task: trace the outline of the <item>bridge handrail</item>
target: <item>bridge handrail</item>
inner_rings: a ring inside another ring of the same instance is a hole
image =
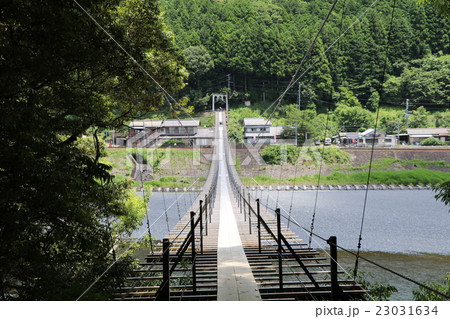
[[[269,234],[280,246],[280,250],[284,251],[286,250],[282,247],[282,243],[286,247],[311,281],[316,287],[320,287],[319,286],[315,279],[301,260],[297,255],[292,247],[280,231],[277,237],[267,224],[263,217],[259,214],[256,213],[249,200],[245,199],[245,194],[242,190],[246,188],[242,182],[236,170],[235,165],[231,165],[230,161],[231,159],[230,146],[229,148],[228,136],[225,130],[224,135],[224,145],[226,157],[227,167],[230,179],[234,193],[241,199],[243,200],[243,205],[246,205],[249,209],[249,214],[252,213],[263,226]],[[259,201],[257,201],[257,205],[259,206]],[[279,218],[277,218],[278,222],[279,225]],[[250,224],[250,217],[249,222]],[[278,213],[279,216],[279,210]]]
[[[205,201],[201,200],[198,202],[200,212],[197,218],[195,218],[195,212],[191,210],[189,221],[191,225],[191,228],[176,253],[176,258],[170,267],[169,263],[163,265],[165,276],[156,293],[156,300],[168,300],[170,293],[168,292],[170,284],[170,277],[184,257],[190,244],[191,246],[191,257],[192,267],[193,287],[194,293],[196,290],[196,259],[195,236],[196,229],[200,223],[200,237],[201,253],[203,253],[203,214],[205,211],[206,221],[207,224],[208,214],[207,207],[210,207],[211,212],[211,205],[216,192],[216,184],[214,184],[205,197]],[[166,238],[162,241],[166,243],[166,245],[163,249],[162,255],[164,256],[169,254],[169,249],[172,243]]]
[[[202,188],[202,191],[198,194],[196,198],[187,212],[192,211],[198,211],[200,207],[199,206],[199,201],[204,198],[206,194],[209,194],[212,187],[215,189],[215,184],[217,184],[218,169],[219,169],[217,154],[217,145],[213,144],[213,152],[211,160],[211,164],[209,172],[206,180]],[[215,128],[215,139],[217,142],[218,134],[218,130],[219,126],[218,115],[216,115]]]
[[[201,252],[203,252],[203,212],[206,212],[206,224],[207,226],[208,214],[207,208],[209,207],[209,214],[212,214],[212,207],[216,194],[218,171],[219,168],[217,154],[217,145],[214,144],[209,173],[201,192],[199,193],[189,209],[190,215],[191,230],[189,231],[176,253],[176,258],[170,268],[165,271],[167,278],[164,278],[156,293],[156,300],[161,300],[169,298],[169,293],[168,293],[170,277],[184,256],[189,246],[191,245],[192,251],[191,256],[192,262],[193,290],[196,291],[195,276],[196,278],[195,261],[195,230],[200,223],[200,236]],[[217,142],[219,123],[218,118],[218,114],[216,115],[215,132],[215,139]],[[163,256],[168,253],[170,245],[171,245],[166,237],[165,240],[167,249],[163,250]],[[200,213],[196,219],[194,217],[196,211],[200,211]],[[169,264],[164,267],[168,268]]]

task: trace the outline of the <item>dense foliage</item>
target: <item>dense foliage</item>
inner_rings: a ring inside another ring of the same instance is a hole
[[[97,133],[106,128],[119,128],[125,120],[160,106],[164,96],[135,63],[117,44],[118,43],[170,93],[182,87],[185,78],[184,59],[173,43],[173,38],[166,28],[155,0],[79,1],[81,5],[114,39],[109,38],[74,1],[41,1],[37,4],[31,1],[8,0],[2,2],[0,13],[0,171],[0,299],[45,300],[74,300],[106,270],[113,260],[111,250],[118,235],[135,226],[145,205],[131,193],[127,183],[115,182],[110,173],[110,166],[101,163],[101,142]],[[114,284],[115,276],[130,265],[129,260],[121,260],[86,294],[85,298],[106,298]]]
[[[278,125],[283,127],[282,138],[295,139],[295,131],[297,131],[297,138],[299,145],[304,143],[306,139],[323,141],[336,135],[340,132],[361,132],[376,125],[376,111],[372,112],[362,107],[358,99],[347,89],[341,87],[340,90],[344,90],[346,97],[339,98],[336,109],[325,113],[318,113],[315,107],[308,107],[299,111],[297,104],[282,105],[278,111],[273,113],[271,120],[272,125]],[[446,127],[450,127],[450,110],[430,112],[421,106],[410,113],[405,113],[403,109],[399,110],[391,107],[380,107],[377,128],[387,134],[406,133],[406,128]],[[243,119],[247,117],[263,117],[268,119],[270,114],[255,107],[251,108],[243,107],[231,109],[228,127],[230,140],[242,141],[244,134]],[[265,108],[268,104],[260,104],[260,108]]]
[[[281,165],[287,163],[297,165],[312,165],[314,166],[322,162],[329,165],[338,164],[345,164],[350,162],[350,155],[344,151],[334,148],[328,147],[324,148],[310,147],[296,147],[295,145],[278,144],[274,145],[270,145],[265,147],[260,153],[265,163],[272,165]]]
[[[238,0],[230,1],[192,0],[162,0],[161,4],[165,12],[166,20],[176,36],[178,47],[191,52],[204,53],[204,59],[196,58],[190,68],[197,69],[202,65],[208,65],[203,74],[193,73],[189,81],[196,86],[188,92],[198,108],[205,108],[209,106],[202,98],[225,88],[231,95],[231,102],[242,102],[247,99],[255,102],[276,100],[287,86],[332,4],[332,0]],[[339,98],[339,87],[346,87],[354,93],[363,108],[373,109],[380,97],[380,86],[383,81],[383,68],[392,10],[392,0],[379,0],[364,14],[373,1],[346,0],[338,3],[316,44],[311,56],[302,67],[299,74],[305,72],[318,57],[324,55],[301,79],[301,105],[315,104],[319,113],[334,107]],[[387,97],[382,96],[381,103],[399,106],[409,97],[412,106],[424,105],[441,109],[448,105],[449,88],[441,86],[448,82],[448,66],[442,67],[450,53],[450,26],[447,18],[436,12],[433,6],[426,4],[418,4],[416,0],[397,0],[395,9],[388,54],[387,75],[397,78],[398,89]],[[285,97],[286,103],[297,103],[299,87],[295,84]],[[344,32],[346,32],[332,48],[327,50]],[[418,86],[424,75],[428,80]],[[422,76],[418,69],[428,70]],[[439,3],[446,1],[422,1]]]
[[[444,301],[449,300],[443,296],[421,287],[417,290],[413,291],[414,300],[419,301]],[[447,296],[450,296],[450,273],[447,273],[446,277],[440,282],[424,283],[428,286],[442,293]]]

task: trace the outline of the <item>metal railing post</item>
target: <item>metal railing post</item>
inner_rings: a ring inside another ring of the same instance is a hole
[[[191,223],[191,245],[192,267],[193,291],[195,294],[196,290],[196,263],[195,258],[196,260],[195,243],[195,212],[191,211],[190,213]]]
[[[257,200],[256,198],[257,208],[257,221],[258,239],[258,245],[259,253],[261,253],[261,227],[260,229],[261,223],[260,218],[260,202],[259,197]]]
[[[248,193],[248,211],[249,227],[249,234],[252,234],[251,223],[251,212],[250,197],[250,193]]]
[[[169,239],[165,238],[163,240],[163,278],[162,289],[157,299],[158,300],[169,301],[170,299],[170,249],[170,244]]]
[[[215,198],[215,192],[211,193],[213,194],[210,193],[208,197],[209,205],[208,204],[209,208],[209,216],[207,216],[207,218],[209,217],[209,221],[211,224],[211,216],[213,212],[214,204],[213,202]]]
[[[332,236],[328,239],[327,243],[330,245],[330,252],[331,274],[331,300],[335,301],[340,299],[339,298],[339,289],[337,273],[337,240],[336,236]]]
[[[203,254],[203,209],[202,204],[203,206],[203,200],[200,200],[199,203],[200,204],[199,211],[200,230],[200,254]]]
[[[205,235],[208,236],[208,197],[206,193],[205,195],[205,201],[204,199],[205,207]]]
[[[277,231],[278,251],[278,263],[279,277],[279,281],[280,289],[283,289],[283,280],[282,261],[282,252],[281,225],[281,217],[280,210],[278,207],[275,212],[276,212],[277,227]]]
[[[243,207],[244,220],[246,223],[246,218],[247,220],[246,215],[247,213],[246,212],[247,204],[246,206],[245,192],[245,188],[243,188],[242,191],[242,195],[243,203],[242,201]]]

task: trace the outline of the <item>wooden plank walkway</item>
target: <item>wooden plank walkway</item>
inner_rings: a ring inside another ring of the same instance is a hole
[[[238,189],[243,189],[235,168],[228,166],[226,157],[230,155],[224,126],[216,124],[216,147],[210,174],[204,188],[198,199],[205,199],[207,205],[203,207],[202,228],[195,227],[195,253],[193,259],[191,245],[187,248],[182,260],[170,277],[170,300],[236,300],[248,301],[271,300],[332,300],[329,258],[323,256],[315,250],[307,247],[298,236],[281,223],[282,232],[292,248],[292,252],[286,248],[280,253],[275,238],[261,226],[261,239],[258,238],[257,218],[239,198],[233,183],[240,183]],[[157,245],[153,254],[147,256],[140,269],[127,278],[129,284],[120,288],[116,296],[116,300],[155,300],[163,280],[162,245]],[[171,244],[169,260],[171,267],[177,259],[177,254],[190,234],[191,215],[188,211],[167,236]],[[343,299],[362,299],[365,291],[351,280],[340,279],[339,284]],[[275,215],[260,207],[261,216],[273,234],[277,234],[277,221]],[[216,123],[225,123],[222,112],[217,112]],[[195,203],[190,210],[199,213],[199,203]],[[215,196],[206,192],[216,184]],[[253,199],[249,202],[255,211],[256,204]],[[213,202],[208,201],[214,198]]]

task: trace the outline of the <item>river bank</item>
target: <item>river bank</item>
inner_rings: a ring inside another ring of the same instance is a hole
[[[315,186],[337,189],[362,189],[367,182],[370,154],[370,149],[341,149],[349,154],[351,159],[347,164],[328,165],[324,163],[317,162],[313,165],[293,165],[288,163],[281,165],[273,165],[267,164],[262,161],[258,151],[247,149],[232,149],[232,155],[236,167],[245,185],[252,187],[276,188],[295,187],[299,189],[311,189]],[[212,158],[212,149],[142,149],[141,153],[145,153],[146,163],[138,169],[129,157],[132,152],[124,148],[109,148],[104,162],[112,166],[112,172],[118,180],[135,177],[134,182],[136,187],[145,184],[157,191],[190,191],[194,187],[195,191],[202,187],[207,175]],[[402,186],[410,189],[430,186],[438,184],[450,179],[450,150],[442,148],[436,149],[376,149],[371,165],[370,187],[380,189],[397,189]],[[137,169],[146,171],[137,178],[133,172]]]
[[[340,149],[340,151],[350,154],[350,160],[343,164],[328,164],[319,160],[306,165],[302,163],[295,165],[287,163],[280,165],[271,165],[264,162],[258,151],[247,149],[235,149],[233,153],[237,169],[245,185],[263,187],[274,186],[309,187],[313,185],[331,186],[348,185],[366,185],[369,168],[371,172],[369,184],[416,186],[436,185],[450,179],[450,150],[446,148],[432,149],[421,149],[410,148],[406,149],[378,149],[374,151],[372,160],[370,163],[371,149]]]

